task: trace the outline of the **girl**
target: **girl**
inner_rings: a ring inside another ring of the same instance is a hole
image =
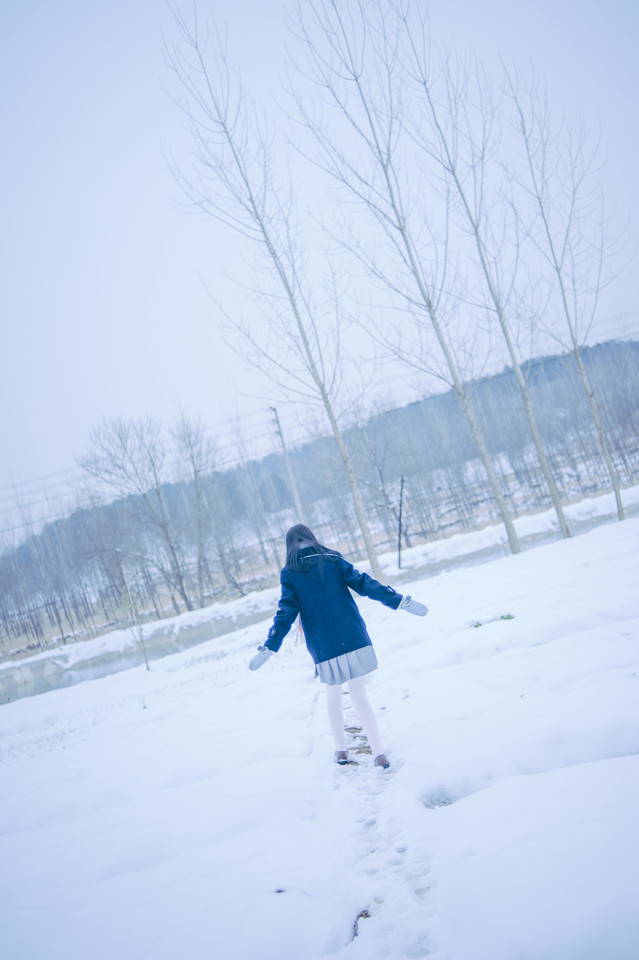
[[[329,719],[336,746],[335,759],[338,764],[348,764],[343,718],[342,685],[348,681],[350,695],[373,753],[375,765],[386,768],[390,765],[383,750],[376,722],[366,695],[364,676],[377,668],[377,659],[365,625],[350,590],[376,600],[393,609],[402,609],[419,616],[427,615],[427,607],[358,571],[338,553],[320,544],[308,526],[299,523],[288,530],[286,537],[286,564],[280,575],[281,597],[266,643],[248,665],[252,671],[261,667],[271,655],[278,650],[299,613],[308,649],[315,664],[315,673],[326,686]]]

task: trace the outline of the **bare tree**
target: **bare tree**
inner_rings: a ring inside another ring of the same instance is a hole
[[[121,557],[121,568],[123,576],[125,590],[122,599],[122,603],[126,611],[128,619],[130,620],[129,627],[134,638],[140,646],[142,650],[147,671],[151,671],[144,639],[144,633],[140,613],[140,598],[138,593],[131,590],[131,587],[127,573],[125,560]]]
[[[166,499],[168,476],[166,472],[166,452],[159,425],[148,418],[139,422],[118,420],[102,423],[90,433],[90,451],[78,462],[85,472],[120,497],[131,498],[131,504],[138,507],[140,518],[156,536],[162,553],[154,562],[163,575],[172,597],[176,590],[188,611],[193,609],[184,573],[178,534],[174,527]]]
[[[216,444],[208,437],[201,424],[190,420],[182,415],[172,430],[173,439],[175,444],[179,473],[188,479],[189,483],[188,493],[192,508],[192,527],[196,556],[196,565],[198,588],[198,598],[200,607],[205,606],[205,584],[212,581],[207,561],[206,544],[212,525],[206,495],[206,488],[215,469],[216,463]]]
[[[299,8],[295,29],[305,48],[306,60],[301,70],[315,85],[321,96],[319,116],[297,95],[298,112],[313,136],[313,151],[317,163],[333,178],[352,203],[354,199],[372,219],[386,243],[380,257],[378,236],[370,243],[350,232],[351,247],[365,267],[368,275],[381,282],[396,300],[400,298],[415,323],[407,338],[397,338],[392,342],[382,331],[381,338],[400,360],[425,373],[438,372],[455,391],[469,425],[513,553],[521,551],[517,535],[458,357],[464,341],[453,332],[454,314],[446,290],[450,268],[448,238],[448,197],[438,184],[424,182],[419,167],[407,172],[407,155],[404,149],[405,80],[400,51],[402,19],[391,5],[362,1],[342,5],[336,0],[311,0]],[[418,186],[411,182],[411,174],[420,181]]]
[[[420,108],[410,123],[410,135],[418,147],[438,165],[455,198],[476,253],[479,274],[483,280],[486,297],[477,299],[490,310],[502,335],[522,397],[531,435],[563,537],[571,536],[558,489],[538,427],[517,350],[514,329],[516,318],[510,305],[516,278],[520,246],[519,223],[516,210],[511,209],[511,222],[502,222],[508,203],[491,210],[495,195],[490,189],[491,161],[498,148],[498,140],[495,134],[496,109],[489,81],[477,67],[463,62],[451,52],[437,61],[437,72],[430,57],[427,40],[427,26],[410,0],[382,0],[395,10],[402,30],[402,63],[405,69],[405,78],[421,98]],[[510,257],[504,254],[507,243],[511,249]]]
[[[529,84],[520,93],[521,81],[516,74],[506,73],[506,82],[514,108],[525,159],[525,178],[517,180],[529,196],[538,215],[538,228],[531,237],[550,269],[559,298],[559,312],[564,318],[567,337],[560,337],[554,324],[552,334],[572,351],[594,423],[599,447],[614,490],[618,516],[621,521],[625,516],[618,475],[609,450],[594,389],[583,363],[582,351],[596,313],[603,281],[603,272],[606,256],[606,236],[602,214],[603,200],[595,169],[595,153],[587,154],[584,129],[576,130],[563,121],[561,134],[553,131],[547,100],[539,95],[536,83]]]
[[[249,106],[240,84],[233,76],[224,45],[213,20],[202,34],[195,5],[192,21],[173,8],[180,44],[167,49],[168,60],[182,90],[181,104],[193,142],[194,165],[190,174],[175,172],[187,196],[199,210],[221,222],[247,241],[260,258],[253,275],[258,278],[258,301],[268,317],[257,329],[226,315],[240,341],[234,348],[258,368],[266,371],[286,396],[312,401],[322,407],[342,459],[363,541],[374,576],[382,576],[349,452],[342,436],[337,408],[341,374],[340,331],[342,319],[338,314],[328,327],[328,309],[314,293],[309,263],[304,253],[303,230],[296,212],[292,186],[282,187],[275,176],[272,159],[272,145],[265,130],[264,117]]]

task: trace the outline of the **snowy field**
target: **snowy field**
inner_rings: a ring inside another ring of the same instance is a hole
[[[392,766],[388,773],[374,769],[353,729],[353,767],[335,767],[323,695],[306,650],[289,635],[282,651],[255,674],[246,669],[257,644],[263,640],[274,605],[263,622],[141,667],[0,706],[0,954],[4,960],[292,960],[437,957],[441,960],[636,960],[639,953],[639,520],[602,525],[584,535],[400,587],[430,605],[424,620],[361,601],[381,665],[368,687]]]

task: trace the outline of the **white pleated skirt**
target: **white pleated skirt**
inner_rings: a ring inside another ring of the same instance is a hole
[[[322,662],[317,663],[315,667],[315,677],[319,676],[322,683],[332,685],[345,683],[349,680],[365,675],[375,670],[378,665],[377,657],[371,644]]]

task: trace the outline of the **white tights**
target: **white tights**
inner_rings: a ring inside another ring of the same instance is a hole
[[[349,681],[349,689],[351,700],[360,720],[363,729],[375,758],[384,752],[381,743],[379,731],[365,690],[365,676],[354,678]],[[346,751],[346,741],[344,728],[343,705],[343,690],[341,684],[326,684],[327,703],[330,725],[335,741],[337,751]]]

